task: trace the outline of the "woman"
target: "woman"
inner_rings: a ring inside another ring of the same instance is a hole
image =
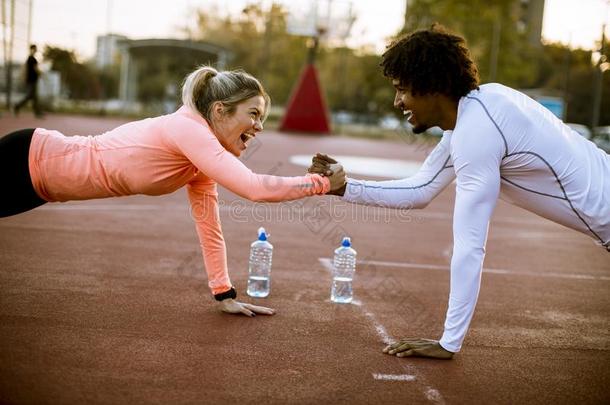
[[[183,106],[173,114],[128,123],[98,136],[65,136],[58,132],[41,128],[20,130],[0,138],[0,179],[5,197],[0,200],[0,217],[10,216],[32,209],[48,202],[91,199],[138,194],[155,195],[169,194],[186,185],[202,250],[210,287],[222,311],[253,316],[257,313],[271,315],[275,310],[238,302],[228,274],[225,245],[219,220],[216,183],[220,184],[240,196],[253,201],[286,201],[325,193],[343,186],[346,174],[338,167],[330,178],[311,173],[301,177],[279,177],[253,173],[236,158],[247,148],[247,143],[261,131],[269,108],[269,97],[257,79],[242,71],[219,71],[204,65],[187,76],[182,91]]]

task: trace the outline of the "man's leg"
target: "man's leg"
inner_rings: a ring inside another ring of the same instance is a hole
[[[30,83],[29,82],[26,86],[26,93],[24,97],[21,101],[14,105],[14,109],[13,110],[16,116],[19,114],[19,110],[33,97],[33,93],[31,92],[35,91],[35,86],[34,86]]]
[[[34,83],[33,85],[32,98],[33,110],[36,117],[42,117],[43,113],[40,107],[40,106],[37,93],[37,83]]]

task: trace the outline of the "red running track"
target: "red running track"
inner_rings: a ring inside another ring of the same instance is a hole
[[[284,404],[347,403],[427,404],[610,403],[610,257],[587,237],[500,202],[492,220],[479,304],[462,352],[451,361],[397,358],[382,354],[383,340],[405,336],[441,337],[448,290],[453,190],[448,189],[423,211],[404,212],[347,205],[330,196],[280,204],[251,204],[221,189],[223,228],[228,247],[230,272],[241,298],[276,308],[277,316],[249,318],[219,313],[209,293],[184,190],[162,197],[133,197],[47,205],[25,214],[0,220],[0,403],[98,404],[259,403]],[[271,132],[263,135],[244,161],[256,172],[290,175],[303,174],[304,168],[289,164],[290,155],[318,153],[423,160],[426,147],[407,142],[399,135],[389,141],[289,135]],[[360,257],[354,288],[358,306],[329,303],[330,276],[326,264],[341,234],[350,234]],[[267,227],[275,247],[271,297],[257,300],[245,297],[248,247],[260,225]],[[1,117],[0,133],[24,127],[43,126],[74,134],[95,134],[120,124],[122,120],[51,115],[40,122],[25,114],[19,118]]]

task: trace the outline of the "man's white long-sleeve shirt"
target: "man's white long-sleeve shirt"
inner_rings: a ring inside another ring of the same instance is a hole
[[[456,125],[454,131],[445,131],[441,140],[425,161],[417,174],[406,179],[379,182],[348,179],[344,200],[355,203],[398,208],[423,208],[450,183],[457,178],[453,225],[454,245],[451,263],[451,287],[444,332],[439,344],[451,352],[459,351],[471,321],[478,296],[489,222],[498,197],[513,204],[588,235],[610,250],[610,156],[572,130],[543,106],[520,92],[499,84],[485,84],[459,100]]]

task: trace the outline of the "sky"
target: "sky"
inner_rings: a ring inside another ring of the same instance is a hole
[[[75,50],[81,59],[94,57],[97,36],[111,31],[135,39],[144,38],[177,37],[180,29],[195,23],[193,10],[216,7],[222,12],[239,12],[248,0],[38,0],[33,0],[31,41],[38,44],[48,44]],[[610,0],[546,0],[543,28],[543,37],[548,40],[562,42],[571,46],[592,49],[601,36],[601,26],[605,21],[608,26],[605,34],[610,38]],[[353,7],[358,17],[352,29],[348,45],[369,45],[381,52],[388,38],[401,27],[404,16],[405,0],[353,0]],[[299,4],[309,0],[283,0],[285,4]],[[335,0],[336,5],[346,4],[347,0]],[[22,32],[19,36],[24,44],[26,35]],[[24,6],[29,0],[16,0]],[[260,0],[265,5],[270,4],[271,0]]]

